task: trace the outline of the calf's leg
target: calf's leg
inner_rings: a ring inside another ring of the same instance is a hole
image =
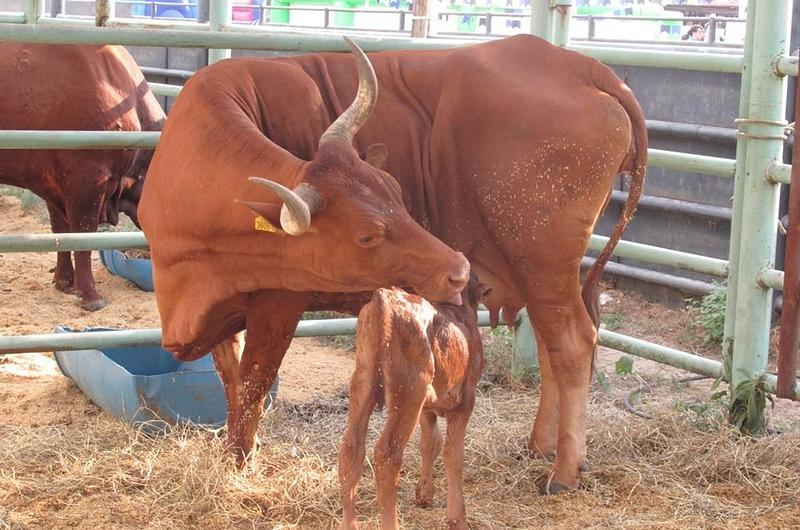
[[[397,490],[404,449],[418,422],[426,396],[429,378],[418,376],[416,380],[403,377],[402,383],[397,381],[385,381],[386,387],[388,417],[383,431],[375,447],[374,458],[378,502],[381,514],[381,526],[383,530],[393,530],[399,527],[397,512]]]
[[[428,410],[423,410],[420,419],[420,437],[421,467],[420,478],[416,487],[415,498],[416,504],[422,507],[429,507],[432,505],[435,492],[434,465],[436,460],[442,448],[442,436],[438,426],[438,417],[432,412]]]
[[[377,398],[377,374],[372,363],[361,363],[363,354],[374,356],[375,351],[363,352],[359,351],[359,358],[350,383],[349,405],[347,425],[345,429],[339,455],[338,471],[343,503],[343,518],[340,526],[340,530],[354,530],[358,528],[355,507],[355,497],[362,470],[365,454],[366,435],[371,414],[376,406]]]
[[[460,408],[447,416],[447,433],[444,445],[444,461],[447,474],[448,495],[447,504],[447,520],[448,528],[452,530],[468,530],[463,492],[464,444],[466,427],[474,405],[475,400],[474,396],[465,396]]]

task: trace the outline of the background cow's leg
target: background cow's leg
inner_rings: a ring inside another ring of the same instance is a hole
[[[70,252],[57,252],[57,262],[54,275],[54,282],[57,289],[63,292],[70,293],[74,293],[74,272],[71,254]],[[52,233],[66,233],[70,231],[68,222],[59,208],[47,201],[47,207],[49,214]]]
[[[536,413],[536,418],[527,445],[529,453],[533,456],[540,455],[551,461],[555,459],[558,439],[559,405],[558,388],[551,366],[547,347],[537,328],[536,332],[537,340],[537,353],[539,361],[541,380],[539,408]]]
[[[66,200],[66,214],[71,232],[96,232],[100,217],[100,210],[104,205],[102,193],[71,192],[65,190]],[[97,291],[91,268],[91,251],[75,251],[74,255],[75,265],[75,292],[82,300],[81,307],[90,311],[96,311],[106,306],[106,302]],[[85,171],[87,181],[101,183],[110,179],[107,171],[100,168],[86,168],[78,167],[73,171]]]
[[[240,388],[239,397],[240,410],[236,423],[229,432],[229,442],[235,454],[238,466],[243,466],[246,459],[252,452],[255,445],[257,428],[262,414],[265,397],[273,383],[275,376],[292,339],[298,322],[308,302],[308,295],[289,291],[270,290],[254,293],[248,298],[246,324],[247,333],[244,350],[239,367]]]
[[[385,530],[398,528],[397,507],[397,489],[404,450],[418,422],[426,396],[427,389],[430,379],[423,376],[417,376],[416,380],[403,377],[410,374],[397,373],[397,377],[402,379],[402,383],[386,381],[387,408],[388,414],[385,426],[375,447],[374,458],[378,502],[381,514],[381,528]]]
[[[227,427],[230,441],[230,434],[239,423],[240,411],[240,404],[239,400],[240,388],[239,368],[244,338],[242,333],[238,333],[222,342],[211,350],[215,366],[224,388],[227,405]]]
[[[438,418],[435,413],[424,409],[420,418],[420,437],[421,467],[420,476],[415,493],[416,504],[423,507],[431,507],[435,493],[434,466],[436,459],[442,450],[442,436],[438,426]]]
[[[374,362],[364,363],[360,362],[362,354],[359,350],[359,359],[350,383],[348,419],[341,446],[338,465],[338,472],[343,502],[343,517],[340,530],[353,530],[357,528],[355,505],[355,499],[358,483],[360,479],[365,455],[366,438],[370,417],[377,403],[377,375]],[[374,350],[362,353],[374,357],[378,352]]]
[[[474,406],[474,388],[471,395],[465,394],[461,407],[456,411],[447,416],[447,433],[444,445],[444,460],[447,476],[448,493],[447,508],[447,518],[448,528],[452,530],[468,530],[463,492],[464,443],[467,424]]]
[[[529,296],[528,305],[533,323],[547,347],[547,356],[558,393],[558,441],[556,449],[556,458],[551,473],[543,487],[543,493],[554,493],[563,489],[576,489],[579,484],[579,469],[585,465],[586,456],[585,437],[586,415],[593,349],[596,332],[581,299],[576,276],[573,288],[557,293],[558,299],[546,298],[557,290],[544,292],[533,290]],[[563,277],[563,282],[555,279],[554,283],[564,286],[574,283]]]

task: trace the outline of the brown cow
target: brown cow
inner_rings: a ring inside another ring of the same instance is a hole
[[[160,130],[165,118],[164,112],[151,92],[137,64],[124,48],[117,46],[81,46],[5,43],[0,46],[0,128],[15,130],[70,130],[133,131]],[[120,210],[136,221],[136,206],[141,185],[152,151],[122,150],[0,150],[0,183],[29,189],[46,201],[53,233],[96,231],[99,223],[117,224]],[[76,252],[74,269],[69,252],[58,252],[54,281],[57,289],[80,295],[84,309],[96,310],[107,305],[96,289],[91,269],[91,252]]]
[[[439,415],[447,419],[447,434],[444,444],[444,458],[448,481],[447,519],[450,528],[462,530],[468,528],[462,489],[465,431],[475,400],[475,390],[483,369],[483,349],[477,323],[477,306],[490,289],[479,283],[474,274],[461,296],[465,303],[459,307],[447,304],[433,305],[420,297],[398,289],[378,289],[359,314],[356,336],[357,346],[356,365],[350,384],[348,421],[339,456],[339,476],[343,500],[342,530],[356,530],[355,495],[363,464],[368,423],[373,409],[385,403],[387,411],[386,424],[376,445],[374,461],[378,501],[381,514],[381,527],[385,529],[398,528],[396,499],[400,468],[404,449],[417,424],[421,424],[420,444],[422,460],[421,474],[416,490],[416,504],[430,507],[434,493],[433,465],[442,447],[442,437],[437,425]]]
[[[381,82],[381,95],[372,116],[353,139],[360,152],[379,142],[390,147],[386,170],[398,180],[408,212],[438,238],[467,255],[481,280],[494,288],[486,303],[495,320],[501,308],[510,322],[518,309],[526,305],[537,333],[543,382],[539,411],[528,444],[531,451],[555,458],[546,491],[577,487],[585,456],[585,424],[592,356],[596,335],[598,282],[604,265],[636,207],[643,183],[648,149],[644,118],[632,93],[611,70],[595,60],[530,36],[518,36],[457,49],[419,52],[385,52],[369,55]],[[254,234],[243,232],[253,220],[229,203],[250,193],[241,173],[260,174],[262,133],[271,139],[271,149],[308,158],[330,156],[317,142],[331,120],[357,91],[352,57],[331,53],[281,58],[246,58],[223,61],[203,70],[182,95],[183,111],[172,115],[156,155],[162,161],[150,170],[143,201],[155,250],[156,282],[167,349],[179,352],[210,346],[243,327],[244,313],[261,330],[250,338],[248,362],[225,369],[229,380],[258,366],[265,379],[251,399],[263,397],[283,356],[300,313],[307,308],[352,306],[352,296],[319,295],[303,291],[358,290],[386,264],[320,233],[335,226],[359,238],[353,217],[320,217],[320,231],[295,238],[318,245],[321,253],[285,258],[296,269],[261,260]],[[632,176],[629,200],[606,248],[588,274],[582,291],[579,280],[580,264],[596,222],[607,203],[614,180],[624,170]],[[394,256],[397,269],[426,274],[438,255]],[[319,268],[326,265],[340,273],[339,282],[323,284]],[[372,195],[351,193],[353,208]],[[266,234],[265,241],[287,240]],[[420,251],[431,242],[419,238]],[[244,408],[256,407],[245,397]]]
[[[313,127],[328,119],[313,82],[295,74],[300,70],[290,63],[277,63],[277,69],[249,70],[232,60],[196,73],[183,89],[165,127],[146,180],[138,214],[150,244],[156,294],[162,325],[164,347],[183,360],[193,360],[212,350],[228,399],[228,437],[240,465],[253,447],[262,404],[307,302],[303,291],[363,291],[394,284],[408,284],[430,299],[460,304],[460,294],[469,277],[469,262],[416,224],[403,206],[400,188],[392,177],[359,158],[351,141],[373,110],[377,96],[377,80],[365,54],[348,40],[358,59],[359,87],[354,102],[320,136]],[[308,163],[283,148],[286,130],[306,131],[315,142],[296,152],[312,159]],[[277,109],[261,108],[264,94],[282,94],[288,99]],[[366,160],[378,163],[386,146],[370,147]],[[248,337],[242,354],[234,335],[245,327]],[[320,106],[310,113],[303,107],[316,101]],[[285,130],[272,128],[275,119],[286,126]]]

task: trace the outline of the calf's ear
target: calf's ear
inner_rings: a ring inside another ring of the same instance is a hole
[[[362,156],[365,161],[374,167],[381,170],[385,170],[388,162],[388,148],[384,143],[371,144]]]

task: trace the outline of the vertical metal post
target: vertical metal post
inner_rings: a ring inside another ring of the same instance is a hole
[[[106,26],[109,20],[115,18],[115,14],[116,0],[96,0],[95,5],[95,10],[96,14],[95,21],[95,25],[98,27]]]
[[[572,13],[573,0],[555,0],[553,4],[552,17],[553,36],[551,41],[554,45],[562,47],[566,46],[569,42],[570,34],[570,24]]]
[[[798,334],[800,330],[800,273],[800,143],[795,135],[792,153],[792,165],[788,212],[790,221],[787,231],[784,270],[783,309],[781,315],[777,386],[776,393],[778,397],[794,399],[795,395],[794,390],[797,380],[798,352]],[[795,85],[795,124],[800,114],[800,82]]]
[[[527,310],[524,309],[518,313],[516,322],[512,325],[514,330],[512,355],[511,372],[512,376],[516,379],[526,379],[539,374],[538,355],[536,337],[528,316]]]
[[[26,24],[37,24],[39,18],[43,18],[45,14],[45,0],[25,0],[23,8],[26,20]]]
[[[736,316],[738,270],[741,238],[742,216],[742,207],[744,188],[747,139],[740,135],[737,140],[736,157],[736,171],[735,175],[729,250],[729,270],[727,282],[725,325],[722,349],[723,365],[726,380],[730,381]],[[740,118],[746,119],[749,115],[750,86],[752,65],[752,56],[754,36],[754,26],[756,11],[756,0],[749,0],[746,17],[745,45],[743,70],[741,80],[739,114]],[[741,12],[740,16],[744,18],[745,14]]]
[[[552,13],[550,4],[551,0],[532,0],[531,5],[531,34],[552,42]]]
[[[588,15],[588,34],[587,39],[590,41],[594,40],[596,32],[596,23],[595,19],[592,15]]]
[[[230,25],[232,21],[232,9],[230,0],[210,0],[209,9],[209,26],[210,31],[220,31],[224,30],[225,26]],[[209,49],[208,54],[208,63],[210,64],[231,57],[231,49]]]
[[[769,164],[782,161],[786,90],[786,80],[776,74],[773,64],[781,54],[787,53],[791,20],[791,3],[786,0],[761,0],[755,13],[751,69],[747,74],[751,76],[748,119],[740,122],[747,140],[740,240],[747,245],[747,250],[739,255],[736,310],[732,366],[732,386],[735,390],[741,383],[759,377],[766,368],[771,311],[771,290],[758,284],[757,279],[759,272],[774,263],[776,223],[778,212],[778,185],[766,181],[766,170]]]
[[[427,38],[429,31],[430,11],[429,0],[414,0],[412,7],[412,17],[411,38]]]
[[[716,15],[712,14],[709,21],[708,29],[706,33],[706,43],[708,46],[712,46],[715,44],[717,31],[717,20]]]
[[[329,8],[326,7],[323,13],[324,17],[323,22],[323,27],[327,29],[328,28],[330,27],[330,12]]]

